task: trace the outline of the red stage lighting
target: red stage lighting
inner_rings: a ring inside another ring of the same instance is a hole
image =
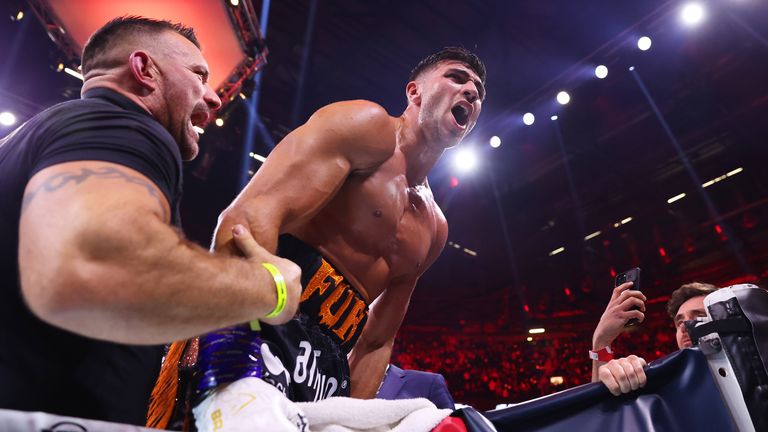
[[[136,15],[179,22],[194,28],[210,70],[209,81],[225,105],[236,96],[245,79],[251,77],[265,63],[266,49],[259,29],[257,17],[251,1],[243,1],[236,7],[225,1],[147,0],[29,0],[32,9],[46,28],[49,35],[64,52],[73,66],[78,66],[83,45],[94,31],[113,18],[125,15]]]
[[[724,234],[724,230],[722,228],[719,224],[715,224],[714,228],[716,232],[719,236],[720,241],[724,241],[728,240],[728,237]]]

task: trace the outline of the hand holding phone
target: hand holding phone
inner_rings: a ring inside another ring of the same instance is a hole
[[[641,269],[637,267],[627,271],[616,276],[615,283],[615,287],[627,282],[633,282],[632,290],[641,290],[640,279]],[[630,318],[625,325],[626,328],[631,327],[637,325],[639,322],[637,318]],[[635,310],[640,309],[636,306],[630,310]]]

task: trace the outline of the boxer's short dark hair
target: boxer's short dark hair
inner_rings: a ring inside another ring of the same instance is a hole
[[[461,62],[465,64],[476,73],[484,85],[486,81],[486,71],[485,66],[478,56],[465,48],[459,47],[446,47],[441,50],[425,58],[418,63],[411,72],[408,81],[412,81],[419,77],[422,73],[440,62],[452,60]]]

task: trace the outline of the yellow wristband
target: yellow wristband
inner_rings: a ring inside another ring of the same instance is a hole
[[[287,301],[287,291],[284,277],[275,265],[268,263],[262,263],[262,266],[270,272],[276,284],[277,298],[277,302],[275,308],[270,313],[265,316],[265,318],[272,318],[278,316],[285,308]]]

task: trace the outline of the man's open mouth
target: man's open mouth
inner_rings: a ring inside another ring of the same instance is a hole
[[[206,127],[208,122],[210,118],[210,114],[205,111],[196,111],[191,114],[190,121],[193,126],[199,127],[203,129]]]
[[[468,122],[469,116],[469,110],[465,107],[461,105],[456,105],[451,109],[451,113],[452,113],[457,123],[461,126],[466,126]]]

